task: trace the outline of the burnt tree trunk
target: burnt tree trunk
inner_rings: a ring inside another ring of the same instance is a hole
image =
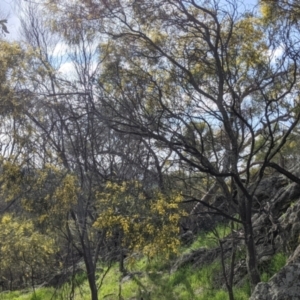
[[[91,293],[91,300],[98,300],[98,291],[96,283],[95,268],[95,264],[94,266],[92,255],[91,256],[88,250],[89,249],[85,249],[83,256],[84,256],[85,267],[86,267],[88,281]]]
[[[260,275],[258,269],[256,251],[255,243],[254,238],[253,227],[251,217],[252,219],[252,197],[248,197],[242,196],[240,208],[240,215],[242,220],[244,231],[245,237],[244,237],[246,249],[246,264],[251,288],[251,292],[260,281]]]

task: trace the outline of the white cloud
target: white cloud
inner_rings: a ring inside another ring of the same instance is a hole
[[[284,52],[284,47],[285,46],[281,45],[276,48],[271,50],[268,50],[268,55],[270,58],[272,63],[273,62],[274,62],[281,57],[282,57],[282,56]]]
[[[55,58],[56,55],[56,57],[60,57],[66,55],[69,51],[68,52],[69,48],[69,47],[66,43],[62,42],[58,42],[55,47],[52,54]]]
[[[66,76],[70,79],[74,78],[76,73],[76,71],[74,67],[74,64],[71,62],[66,62],[62,64],[58,70],[62,75]]]

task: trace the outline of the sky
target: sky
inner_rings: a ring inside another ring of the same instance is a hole
[[[20,25],[20,23],[17,16],[18,14],[16,2],[17,4],[17,1],[25,1],[30,2],[33,0],[0,0],[0,20],[6,17],[8,21],[7,25],[9,33],[9,34],[6,35],[6,39],[11,40],[18,40],[18,33]],[[258,0],[240,0],[238,1],[244,5],[247,9],[251,9],[252,8],[257,4]],[[38,4],[38,1],[36,0]]]
[[[9,34],[6,34],[6,39],[11,40],[17,40],[18,38],[18,32],[20,24],[17,14],[16,1],[14,0],[0,0],[0,19],[6,19],[8,20],[7,25],[7,29],[8,27]]]

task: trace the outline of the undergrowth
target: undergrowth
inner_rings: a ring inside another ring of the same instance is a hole
[[[119,271],[118,264],[112,265],[104,278],[103,275],[108,267],[102,264],[100,270],[97,274],[98,286],[102,282],[99,292],[99,299],[111,300],[122,299],[169,300],[228,300],[228,295],[226,289],[216,289],[214,285],[214,277],[221,272],[221,266],[220,261],[215,261],[214,263],[195,268],[190,265],[180,268],[175,272],[171,272],[172,260],[168,260],[163,257],[157,257],[153,259],[149,259],[146,257],[139,257],[133,262],[127,262],[128,275],[124,277]],[[35,292],[24,291],[4,292],[0,293],[0,300],[61,300],[67,299],[82,300],[90,300],[89,286],[84,272],[75,276],[73,283],[66,283],[58,289],[42,287],[35,290]],[[199,236],[190,247],[183,247],[180,251],[181,255],[200,248],[201,247],[212,248],[217,246],[217,241],[213,233],[207,233]],[[261,269],[263,281],[266,281],[285,264],[286,258],[283,254],[279,253],[273,257],[271,262]],[[244,300],[249,299],[250,293],[250,288],[247,282],[240,288],[234,288],[235,300]],[[215,229],[221,239],[230,233],[230,229],[226,226],[219,226]]]
[[[271,260],[265,263],[260,266],[261,277],[261,281],[266,282],[275,274],[285,265],[287,260],[287,256],[285,253],[281,252],[277,253],[271,258]]]
[[[199,234],[191,246],[183,248],[183,253],[187,253],[191,251],[196,250],[200,248],[206,248],[210,249],[217,246],[218,242],[216,237],[216,233],[221,238],[223,238],[230,234],[231,230],[229,226],[225,224],[220,224],[215,227],[214,231]]]

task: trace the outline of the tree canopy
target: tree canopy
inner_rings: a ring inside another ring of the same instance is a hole
[[[289,170],[297,156],[295,152],[299,131],[299,42],[298,5],[296,1],[259,1],[259,8],[248,11],[237,1],[156,0],[152,1],[44,1],[34,7],[32,3],[24,4],[22,24],[23,40],[18,44],[0,39],[1,160],[0,170],[2,226],[8,223],[14,232],[12,238],[19,235],[26,256],[32,250],[23,240],[27,237],[45,246],[36,246],[44,262],[55,254],[68,266],[83,256],[93,300],[98,299],[95,274],[97,262],[109,254],[122,265],[124,253],[143,252],[150,257],[162,251],[173,255],[180,243],[180,224],[203,205],[211,208],[213,212],[242,225],[247,255],[247,269],[252,289],[260,280],[253,233],[252,214],[259,204],[254,195],[263,178],[275,170],[299,184],[300,179]],[[211,199],[220,194],[225,198],[227,210],[213,206]],[[22,258],[17,255],[6,260],[14,259],[14,263]],[[7,31],[4,21],[0,21],[3,31]],[[77,254],[69,258],[69,249]]]

